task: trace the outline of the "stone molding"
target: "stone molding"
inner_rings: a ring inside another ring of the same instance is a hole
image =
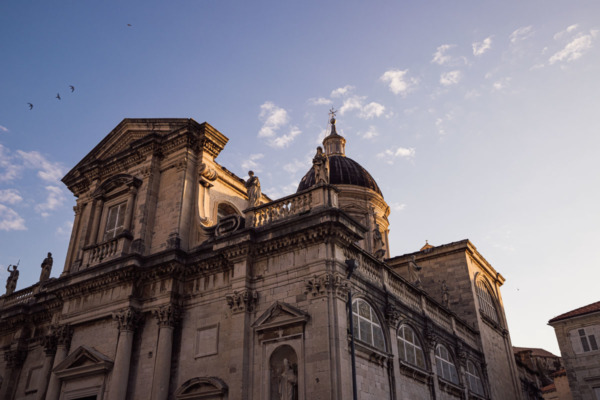
[[[135,330],[141,321],[141,315],[138,310],[137,310],[132,307],[128,307],[128,308],[112,314],[113,319],[117,322],[118,327],[119,331],[135,331]]]
[[[240,291],[235,291],[231,294],[226,295],[226,300],[229,307],[234,313],[242,312],[247,311],[253,311],[255,306],[258,301],[258,292],[252,290],[247,289]]]
[[[398,309],[398,308],[390,304],[389,303],[386,307],[385,312],[385,317],[387,321],[389,326],[396,330],[401,319],[404,319],[405,317]]]
[[[321,295],[325,295],[326,293],[331,292],[345,300],[350,289],[349,281],[341,274],[337,273],[323,273],[325,274],[318,275],[305,279],[305,285],[304,294],[310,294],[314,297]]]

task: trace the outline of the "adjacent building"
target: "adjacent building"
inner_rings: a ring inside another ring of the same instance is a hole
[[[260,193],[259,177],[243,180],[215,161],[229,139],[210,125],[189,119],[125,119],[62,179],[76,198],[74,223],[65,265],[58,279],[44,277],[36,284],[0,297],[0,399],[90,400],[243,399],[251,400],[352,399],[354,383],[360,399],[522,399],[522,395],[500,291],[505,278],[491,266],[468,239],[436,247],[428,244],[419,251],[394,258],[389,255],[389,208],[376,181],[362,166],[345,155],[345,139],[336,132],[335,118],[331,118],[331,130],[296,192],[277,200]],[[356,374],[352,368],[353,353],[356,361]]]

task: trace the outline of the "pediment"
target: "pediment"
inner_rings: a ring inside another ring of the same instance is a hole
[[[96,374],[102,374],[112,369],[113,361],[109,358],[95,349],[87,346],[81,346],[67,357],[58,365],[54,368],[53,372],[61,379],[69,379]]]
[[[271,306],[254,322],[253,327],[255,330],[260,331],[268,329],[275,329],[290,325],[299,324],[304,324],[310,319],[309,315],[305,312],[287,303],[281,302],[276,302]]]
[[[210,399],[221,398],[227,393],[228,389],[227,385],[223,381],[218,378],[212,377],[197,377],[187,380],[175,393],[175,398],[178,400],[191,400]]]

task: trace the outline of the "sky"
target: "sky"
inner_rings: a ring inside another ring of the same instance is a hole
[[[346,155],[361,164],[376,179],[390,208],[390,245],[392,256],[418,251],[426,242],[439,245],[468,238],[493,267],[506,278],[502,294],[513,346],[540,347],[559,354],[553,329],[546,324],[552,317],[599,300],[597,286],[600,279],[600,157],[600,110],[600,2],[583,0],[333,1],[231,1],[223,0],[42,2],[34,1],[2,1],[0,12],[0,280],[4,286],[7,265],[20,263],[19,290],[38,281],[41,263],[49,250],[54,256],[53,278],[61,274],[73,222],[75,198],[59,180],[124,118],[190,118],[211,124],[231,140],[216,161],[243,178],[251,168],[261,180],[263,191],[273,199],[294,193],[326,131],[330,107],[337,109],[337,129],[347,139]]]

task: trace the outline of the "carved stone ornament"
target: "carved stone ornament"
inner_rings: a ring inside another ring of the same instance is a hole
[[[226,300],[229,307],[233,312],[252,311],[254,307],[258,300],[258,292],[250,290],[245,290],[241,291],[234,291],[233,293],[226,296]]]
[[[467,355],[463,343],[459,340],[457,343],[456,348],[455,348],[458,361],[461,366],[466,367]]]
[[[435,349],[439,339],[437,334],[434,329],[433,325],[430,320],[426,321],[426,325],[424,331],[424,335],[427,346],[431,349]]]
[[[217,171],[215,169],[211,168],[206,164],[202,163],[203,164],[200,164],[198,172],[199,172],[200,177],[201,177],[210,181],[213,181],[217,179],[218,175]]]
[[[68,325],[60,325],[52,327],[52,335],[56,337],[57,345],[65,346],[69,347],[73,332],[72,328]]]
[[[387,358],[386,356],[379,353],[373,352],[369,355],[369,359],[370,361],[375,363],[381,367],[384,367],[386,362]]]
[[[402,317],[402,315],[396,307],[390,304],[389,303],[386,307],[385,314],[387,320],[392,327],[396,328],[399,322]]]
[[[117,321],[118,327],[120,331],[134,331],[141,319],[140,313],[136,310],[132,308],[128,308],[126,309],[112,314],[114,320]]]
[[[178,322],[179,322],[180,318],[180,310],[175,306],[170,304],[153,311],[157,321],[158,325],[161,327],[175,327]]]
[[[22,366],[27,356],[27,350],[20,348],[16,349],[12,349],[5,352],[4,357],[6,363],[9,368],[18,368]]]
[[[311,294],[314,296],[325,294],[327,291],[331,291],[340,296],[345,297],[349,290],[349,283],[342,275],[333,273],[326,273],[319,276],[315,275],[312,277],[305,280],[305,287],[304,294]]]
[[[44,351],[47,356],[51,356],[55,354],[56,353],[57,345],[58,340],[57,339],[56,335],[51,332],[50,334],[46,335],[42,338],[42,346],[44,347]]]

